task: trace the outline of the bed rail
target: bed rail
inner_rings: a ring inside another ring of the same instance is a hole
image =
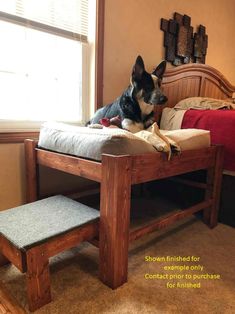
[[[205,169],[209,167],[213,167],[215,163],[216,149],[215,145],[204,149],[183,151],[182,153],[168,161],[166,155],[162,154],[148,154],[136,156],[132,156],[132,184],[142,183],[144,182],[170,177],[189,172],[198,171],[196,170]]]

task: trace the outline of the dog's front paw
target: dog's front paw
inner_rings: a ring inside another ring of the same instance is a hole
[[[103,125],[99,124],[92,124],[88,125],[89,128],[100,129],[104,128],[103,127]]]

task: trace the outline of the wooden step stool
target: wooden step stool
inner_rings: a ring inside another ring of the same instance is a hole
[[[99,211],[60,195],[58,195],[0,212],[0,265],[10,261],[22,272],[26,272],[27,293],[29,308],[31,312],[50,302],[51,300],[49,269],[49,258],[63,251],[71,248],[83,241],[90,240],[98,235]]]

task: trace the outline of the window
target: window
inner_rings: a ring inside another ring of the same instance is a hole
[[[28,122],[33,122],[35,128],[35,121],[55,120],[60,121],[85,123],[89,117],[88,95],[89,81],[88,75],[89,67],[89,56],[88,31],[88,0],[0,0],[0,39],[1,47],[0,70],[0,84],[1,88],[0,99],[0,129],[10,125],[10,121],[18,122],[25,128]]]

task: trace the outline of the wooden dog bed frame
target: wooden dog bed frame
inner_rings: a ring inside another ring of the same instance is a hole
[[[222,171],[223,149],[221,146],[214,146],[204,149],[189,151],[184,151],[180,156],[174,156],[169,162],[166,155],[162,153],[150,153],[139,155],[128,155],[122,156],[102,155],[102,161],[98,162],[76,157],[44,150],[37,147],[37,141],[31,140],[26,140],[25,145],[27,180],[27,201],[32,202],[38,200],[38,165],[42,165],[48,167],[93,180],[101,183],[100,219],[99,232],[99,250],[100,254],[99,275],[102,282],[114,289],[122,285],[127,281],[128,262],[128,250],[129,242],[137,239],[146,234],[168,226],[181,219],[203,210],[205,223],[212,228],[216,226],[220,193]],[[162,219],[155,220],[146,226],[133,230],[129,230],[130,220],[130,207],[131,185],[142,183],[163,178],[170,177],[184,173],[195,171],[202,169],[207,169],[207,181],[205,184],[201,183],[189,183],[198,187],[205,188],[205,200],[187,209],[175,211]]]

